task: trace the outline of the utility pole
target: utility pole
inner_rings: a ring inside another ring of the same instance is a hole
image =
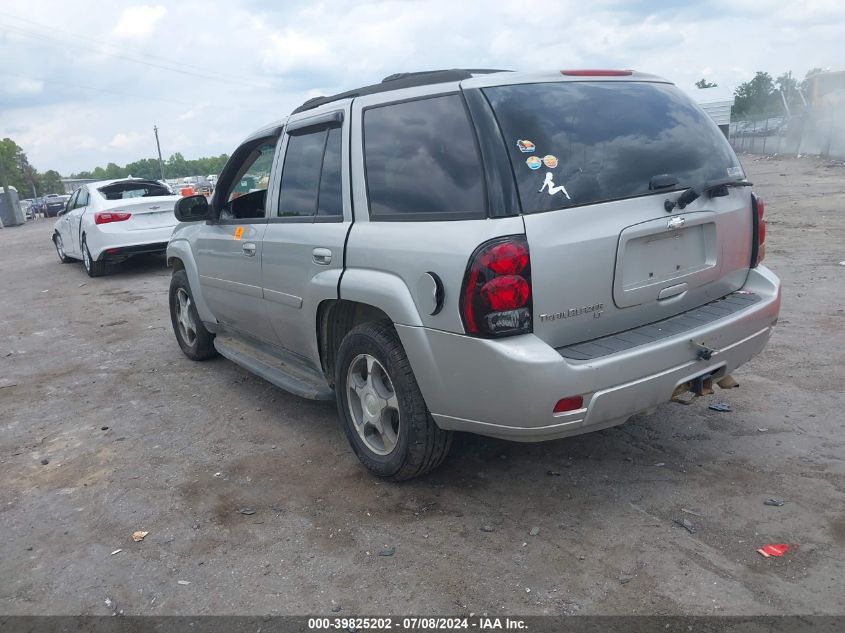
[[[165,182],[164,168],[162,159],[160,146],[158,133],[158,129],[156,125],[154,125],[154,130],[156,141],[158,153],[158,158],[160,170],[161,180]]]

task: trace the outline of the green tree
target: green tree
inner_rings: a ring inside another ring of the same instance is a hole
[[[113,162],[109,162],[105,169],[106,179],[115,179],[122,178],[126,176],[125,170]]]
[[[108,179],[121,178],[130,176],[139,178],[160,179],[160,173],[158,158],[143,158],[127,164],[124,168],[110,162],[106,167],[97,166],[92,170],[74,173],[70,177],[77,178]],[[225,153],[217,156],[205,157],[194,159],[185,159],[183,155],[177,152],[165,161],[165,176],[169,178],[180,178],[190,176],[206,176],[210,174],[219,174],[229,157]]]
[[[64,194],[64,189],[60,174],[54,170],[49,170],[40,175],[38,188],[40,193],[44,195],[53,193]]]
[[[783,96],[787,103],[790,107],[800,105],[802,102],[798,94],[799,88],[799,83],[793,76],[791,70],[779,76],[775,81],[776,86]]]
[[[702,89],[710,88],[719,86],[717,83],[708,82],[706,78],[702,78],[694,84],[697,88]]]
[[[738,86],[734,94],[735,98],[733,110],[733,115],[738,116],[772,113],[782,110],[777,106],[779,98],[775,92],[774,83],[769,73],[758,71],[753,79]]]
[[[181,153],[177,152],[170,156],[166,162],[166,172],[169,176],[174,178],[179,177],[183,177],[191,174],[188,173],[186,161]]]
[[[161,177],[158,160],[153,158],[145,158],[127,164],[125,168],[126,175],[134,177],[152,179],[158,179]]]
[[[29,197],[31,190],[31,186],[27,178],[26,173],[30,170],[34,171],[29,164],[26,155],[21,147],[10,138],[4,138],[0,143],[0,168],[6,179],[6,184],[15,187],[19,193],[21,197]]]

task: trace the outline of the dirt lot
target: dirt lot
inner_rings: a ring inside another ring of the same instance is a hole
[[[742,387],[686,406],[667,404],[620,427],[572,439],[528,446],[464,435],[443,467],[431,476],[399,485],[378,482],[359,465],[338,429],[333,405],[299,400],[221,359],[200,364],[184,359],[170,331],[166,292],[169,275],[160,256],[124,264],[102,279],[88,279],[80,264],[61,265],[49,241],[52,220],[0,231],[0,610],[4,614],[108,614],[107,598],[127,614],[222,613],[252,614],[337,613],[726,614],[845,613],[845,366],[840,360],[845,343],[845,169],[813,158],[770,160],[745,156],[746,169],[768,203],[768,263],[785,281],[781,322],[766,352],[735,374]],[[768,542],[799,544],[782,559],[761,557],[755,549]],[[715,400],[727,400],[734,410],[725,414],[707,409]],[[693,534],[672,522],[685,518],[696,524]],[[787,500],[781,508],[762,504],[770,496]],[[134,530],[150,531],[142,542],[131,541]]]

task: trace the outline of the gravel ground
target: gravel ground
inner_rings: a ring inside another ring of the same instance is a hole
[[[784,280],[783,316],[768,349],[734,375],[742,386],[684,406],[669,404],[614,429],[566,440],[528,445],[462,435],[444,466],[429,476],[401,485],[378,482],[362,469],[339,431],[333,405],[299,400],[222,359],[196,364],[183,357],[170,331],[166,292],[169,276],[161,256],[120,264],[106,278],[88,279],[80,264],[60,264],[49,241],[52,220],[0,231],[0,473],[0,613],[13,614],[243,614],[478,613],[504,614],[845,614],[845,370],[839,361],[845,342],[845,167],[814,159],[764,159],[747,155],[743,162],[766,201],[769,226],[767,262]],[[781,558],[763,558],[755,550],[766,542],[798,546]],[[708,410],[717,399],[731,403],[731,413]],[[769,496],[786,500],[781,508],[763,505]],[[685,519],[696,526],[693,534],[673,521]],[[150,532],[142,542],[132,542],[136,529]]]

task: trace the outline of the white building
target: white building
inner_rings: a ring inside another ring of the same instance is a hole
[[[690,89],[685,89],[688,95],[696,101],[709,116],[713,119],[727,137],[731,114],[731,110],[734,103],[734,95],[732,89],[720,86],[716,87],[700,89],[694,87]]]

